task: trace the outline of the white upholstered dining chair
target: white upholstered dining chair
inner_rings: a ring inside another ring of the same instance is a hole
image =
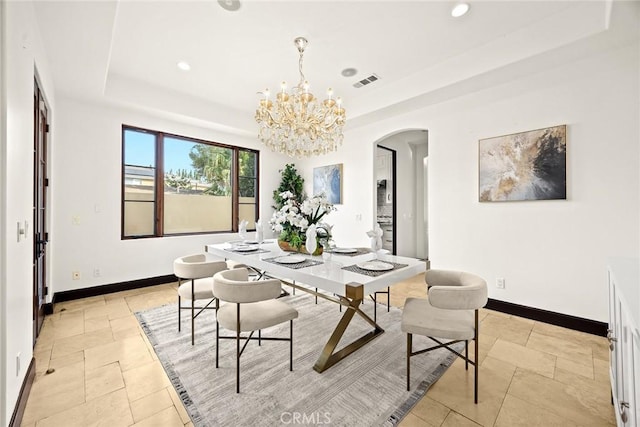
[[[465,360],[465,370],[471,363],[474,367],[474,403],[478,403],[478,361],[479,309],[487,303],[487,285],[485,280],[478,276],[464,272],[445,270],[429,270],[424,274],[428,289],[428,298],[408,298],[405,303],[402,320],[401,330],[407,334],[407,343],[406,356],[407,390],[410,391],[410,357],[440,348],[445,348]],[[414,334],[426,336],[438,344],[425,349],[413,351],[412,339]],[[465,341],[465,354],[463,355],[449,346],[462,341]],[[469,340],[474,340],[474,360],[469,360],[468,347]]]
[[[213,291],[213,276],[220,271],[227,269],[227,264],[225,261],[211,258],[205,253],[199,253],[185,256],[175,259],[173,265],[173,269],[174,275],[179,279],[178,298],[178,330],[181,331],[181,310],[191,310],[191,340],[193,346],[195,339],[195,318],[206,309],[215,309],[216,307],[210,305],[216,300]],[[182,306],[183,299],[191,303],[186,306]],[[205,302],[204,305],[196,306],[196,301]],[[186,278],[186,282],[182,283]],[[196,309],[200,310],[196,313]]]
[[[214,276],[214,293],[220,302],[229,302],[220,306],[217,312],[216,323],[216,369],[218,365],[219,345],[219,338],[236,339],[236,393],[240,393],[240,357],[250,340],[255,339],[253,333],[288,321],[290,328],[289,338],[259,336],[258,340],[268,340],[289,341],[289,370],[293,371],[293,319],[298,318],[298,312],[287,304],[276,299],[281,295],[281,282],[276,279],[249,281],[247,268],[237,268],[231,270],[221,271]],[[220,327],[236,332],[235,336],[220,336],[219,331]],[[249,332],[248,336],[242,337],[240,332]],[[244,347],[240,347],[241,340],[245,340]]]

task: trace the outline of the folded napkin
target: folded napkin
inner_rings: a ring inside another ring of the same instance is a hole
[[[239,235],[242,240],[246,240],[247,234],[247,229],[248,221],[244,220],[241,220],[239,224]]]
[[[264,240],[264,232],[263,227],[261,222],[261,218],[256,221],[255,228],[256,226],[255,240],[258,242],[263,242]]]
[[[375,228],[372,230],[367,232],[367,236],[371,238],[371,247],[372,251],[376,252],[382,249],[382,241],[383,231],[380,226],[377,222]]]

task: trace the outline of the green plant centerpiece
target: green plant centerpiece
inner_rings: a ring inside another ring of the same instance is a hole
[[[279,187],[273,191],[273,197],[275,204],[273,207],[276,211],[280,209],[285,205],[285,199],[282,198],[281,194],[285,192],[290,192],[295,200],[301,201],[305,199],[305,195],[303,187],[304,183],[304,179],[297,171],[294,164],[286,164],[284,169],[280,170],[281,176],[281,181]]]
[[[321,254],[324,246],[331,238],[331,226],[321,221],[329,212],[336,209],[328,201],[324,195],[315,196],[307,199],[303,189],[304,179],[298,173],[294,164],[287,164],[281,172],[281,181],[279,186],[273,193],[275,211],[270,221],[271,228],[274,232],[279,233],[278,244],[283,250],[305,252],[306,233],[310,225],[315,225],[316,230],[317,248],[313,255]]]
[[[315,230],[315,235],[317,247],[313,255],[322,254],[323,248],[331,238],[331,226],[321,221],[325,216],[336,208],[329,202],[324,194],[317,195],[299,202],[290,191],[285,191],[279,195],[284,202],[283,206],[273,214],[270,223],[272,230],[279,234],[278,243],[283,250],[306,252],[305,245],[307,238],[307,231],[312,225]]]

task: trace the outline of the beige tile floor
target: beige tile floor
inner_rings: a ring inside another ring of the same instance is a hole
[[[35,348],[36,374],[22,422],[22,426],[193,426],[189,418],[133,314],[136,311],[176,301],[176,284],[168,284],[56,304],[54,314],[47,317]],[[402,422],[400,426],[597,426],[616,425],[610,398],[608,371],[608,346],[603,338],[488,310],[481,311],[479,404],[473,404],[473,370],[465,371],[463,361],[456,361]],[[402,308],[406,297],[425,297],[426,291],[421,275],[392,287],[391,304]]]

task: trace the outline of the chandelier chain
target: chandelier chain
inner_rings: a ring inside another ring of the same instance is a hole
[[[302,50],[300,51],[299,64],[300,81],[298,84],[298,85],[301,89],[303,84],[304,84],[305,78],[303,71],[303,55],[304,51]]]

